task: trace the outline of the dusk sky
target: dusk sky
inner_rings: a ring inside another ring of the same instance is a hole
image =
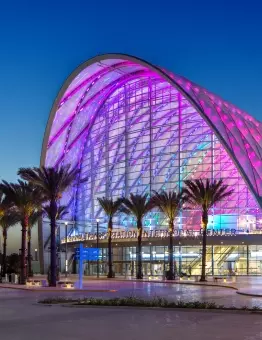
[[[262,23],[261,16],[262,6],[260,0],[239,1],[233,0],[215,1],[149,1],[145,0],[119,1],[25,1],[1,1],[0,10],[0,96],[1,100],[0,151],[1,160],[0,178],[15,182],[17,169],[22,166],[39,166],[41,145],[45,127],[52,104],[65,79],[79,64],[98,54],[117,52],[134,55],[184,76],[214,92],[245,110],[258,119],[262,120],[261,100],[262,58]]]

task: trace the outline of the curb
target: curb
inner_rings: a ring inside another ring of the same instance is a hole
[[[47,289],[39,288],[39,289],[20,287],[1,286],[0,285],[0,290],[1,288],[5,289],[9,289],[25,291],[32,292],[46,292],[44,293],[52,292],[56,292],[60,293],[63,292],[67,293],[78,292],[96,292],[101,293],[106,292],[113,293],[117,292],[117,290],[111,289],[69,289],[71,288],[65,289]]]
[[[262,298],[262,294],[255,294],[242,292],[238,290],[236,293],[240,295],[252,297],[257,297]]]
[[[234,286],[228,285],[223,285],[210,283],[204,284],[199,283],[195,282],[165,282],[163,283],[171,284],[171,283],[183,285],[201,286],[208,287],[215,287],[226,288],[236,290],[238,290],[238,288]],[[149,281],[147,282],[152,282],[157,283],[154,281]]]

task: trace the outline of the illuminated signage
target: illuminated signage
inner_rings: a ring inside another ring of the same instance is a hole
[[[112,232],[112,239],[136,239],[138,235],[136,230],[119,230]],[[152,230],[148,231],[144,230],[142,234],[142,239],[153,238],[166,238],[170,236],[168,230]],[[84,233],[66,238],[68,243],[75,242],[89,241],[97,239],[97,233]],[[180,229],[174,229],[173,237],[198,237],[202,235],[202,229],[198,231],[188,229],[184,230]],[[207,236],[236,236],[236,229],[221,229],[219,230],[207,230]],[[107,232],[99,233],[99,240],[103,240],[107,239]],[[65,243],[65,238],[61,240],[61,243]]]

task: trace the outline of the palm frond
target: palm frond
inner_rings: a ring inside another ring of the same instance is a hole
[[[186,186],[184,190],[184,193],[188,202],[194,206],[201,206],[201,208],[207,211],[215,204],[230,196],[233,193],[234,189],[229,189],[228,185],[225,185],[223,179],[211,181],[208,179],[204,180],[200,179],[195,180],[186,180],[185,183]]]
[[[113,218],[114,215],[119,211],[121,211],[121,208],[123,203],[123,199],[121,198],[119,198],[115,200],[106,198],[107,197],[103,197],[101,198],[97,198],[98,201],[105,213],[109,218]]]
[[[3,180],[0,184],[0,190],[4,193],[5,197],[5,204],[15,209],[21,216],[25,214],[29,215],[41,206],[43,199],[41,193],[38,188],[29,183],[19,180],[18,183],[10,183]]]
[[[7,209],[2,217],[1,216],[0,223],[0,227],[3,229],[8,229],[18,223],[19,223],[20,219],[20,215],[13,209],[8,209],[8,211]]]
[[[57,211],[56,220],[63,220],[64,218],[68,213],[68,207],[64,205],[62,205],[57,207]],[[45,205],[47,206],[43,206],[43,212],[51,221],[51,210],[50,205]]]
[[[29,220],[29,227],[31,228],[35,225],[36,225],[40,218],[43,214],[43,213],[42,209],[40,209],[35,211],[30,215]]]
[[[79,169],[70,169],[70,165],[66,166],[61,166],[57,168],[53,167],[27,168],[19,168],[18,174],[22,178],[35,186],[39,189],[46,200],[51,200],[53,199],[58,200],[66,189],[73,184],[77,177],[79,173]]]
[[[0,194],[0,218],[5,214],[6,210],[8,210],[10,208],[10,204],[8,202],[6,198],[6,196],[2,191],[1,189]]]
[[[137,219],[141,220],[154,206],[153,202],[150,197],[149,199],[147,194],[141,195],[137,194],[133,194],[131,193],[129,198],[123,198],[123,206],[127,211],[128,212],[136,217],[136,219]]]
[[[163,191],[159,192],[153,191],[154,194],[151,199],[153,206],[158,208],[166,217],[168,220],[173,221],[178,214],[180,209],[182,208],[183,203],[185,203],[186,199],[186,197],[183,191],[181,193],[177,193],[174,191],[168,191],[170,192]]]

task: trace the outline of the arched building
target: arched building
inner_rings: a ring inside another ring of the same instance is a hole
[[[52,108],[45,134],[40,165],[50,166],[69,165],[80,169],[80,174],[74,186],[63,195],[61,204],[69,205],[69,244],[71,251],[81,241],[88,247],[95,247],[96,219],[99,219],[100,245],[100,270],[104,272],[106,264],[106,242],[102,233],[106,231],[106,219],[97,202],[97,197],[113,197],[128,196],[130,192],[151,194],[152,190],[181,190],[184,180],[197,178],[224,179],[225,183],[234,188],[233,195],[213,208],[209,218],[210,235],[208,240],[207,270],[209,274],[231,273],[240,274],[262,274],[262,237],[260,233],[262,229],[262,123],[243,111],[203,88],[182,77],[135,57],[119,54],[108,54],[93,58],[80,66],[69,76],[59,93]],[[199,233],[201,223],[200,210],[184,210],[176,221],[177,229],[175,236],[175,255],[180,271],[198,273],[200,269],[201,247]],[[162,274],[167,259],[165,234],[166,224],[160,213],[152,212],[145,218],[144,253],[144,271],[148,274]],[[121,274],[130,274],[134,265],[135,256],[135,238],[131,238],[136,223],[131,216],[119,215],[115,221],[115,271]],[[42,266],[48,264],[48,227],[45,222],[39,229]],[[90,263],[87,270],[92,275],[96,270]],[[60,237],[64,235],[61,226]]]

